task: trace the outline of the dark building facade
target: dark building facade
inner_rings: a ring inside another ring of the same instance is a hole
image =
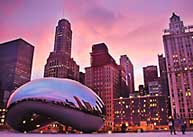
[[[163,54],[159,54],[161,55],[158,55],[158,59],[159,67],[160,77],[161,91],[163,95],[169,96],[169,88],[168,83],[167,72],[166,63],[166,59],[167,58],[163,57]]]
[[[119,87],[120,89],[117,97],[125,97],[123,98],[129,97],[129,92],[130,94],[129,90],[130,92],[129,88],[130,90],[128,83],[126,75],[127,75],[124,68],[120,65],[118,65],[119,69]]]
[[[11,94],[11,93],[24,84],[30,81],[31,77],[32,64],[33,60],[34,46],[22,39],[18,39],[11,41],[0,44],[0,128],[5,128],[5,121],[6,109],[5,109],[8,99]]]
[[[149,66],[143,67],[143,71],[144,81],[144,85],[146,90],[146,94],[149,94],[148,87],[149,82],[158,81],[158,73],[157,66],[154,66],[153,65]]]
[[[145,89],[144,85],[139,85],[138,87],[138,91],[140,96],[144,96],[145,94]]]
[[[79,74],[79,82],[83,84],[85,84],[85,73],[81,72]]]
[[[0,84],[1,93],[0,95],[1,105],[4,107],[9,96],[13,91],[22,85],[30,81],[31,77],[32,63],[33,60],[34,46],[33,46],[24,40],[22,39],[17,39],[15,40],[0,44]]]
[[[125,71],[126,83],[129,89],[128,89],[131,94],[133,93],[135,89],[134,88],[134,72],[133,65],[131,61],[128,57],[127,55],[121,55],[120,60],[120,65],[122,66]]]
[[[167,101],[166,96],[159,95],[157,96],[140,96],[136,97],[122,98],[114,99],[114,117],[115,115],[114,122],[115,126],[119,126],[120,124],[127,123],[128,126],[138,126],[143,122],[147,123],[147,125],[151,125],[149,124],[156,126],[163,125],[167,125],[168,120]]]
[[[170,98],[169,89],[168,80],[167,73],[166,62],[166,58],[162,55],[164,54],[162,54],[158,55],[159,73],[160,71],[160,81],[159,79],[161,86],[161,91],[162,95],[164,95],[168,97],[168,116],[171,116],[171,111]]]
[[[71,49],[72,37],[72,33],[71,26],[68,20],[64,19],[60,19],[62,20],[59,20],[58,24],[56,27],[55,38],[54,47],[54,51],[50,53],[49,58],[48,56],[47,62],[45,66],[44,73],[44,77],[50,77],[67,78],[79,81],[79,67],[73,59],[72,57],[71,59]]]
[[[161,86],[159,78],[158,80],[154,81],[148,82],[148,93],[151,95],[161,94]]]

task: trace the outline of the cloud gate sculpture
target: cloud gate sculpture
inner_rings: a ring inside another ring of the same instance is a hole
[[[8,109],[6,117],[6,121],[9,126],[18,131],[22,132],[26,131],[27,132],[44,126],[55,121],[56,121],[62,124],[70,126],[75,129],[85,132],[91,132],[96,131],[101,128],[104,122],[105,110],[104,104],[102,100],[90,89],[83,85],[78,82],[69,79],[49,78],[44,78],[42,79],[34,80],[22,86],[15,91],[10,97],[7,104],[7,109]]]

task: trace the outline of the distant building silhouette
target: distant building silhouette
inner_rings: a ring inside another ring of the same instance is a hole
[[[79,82],[83,84],[85,84],[85,73],[81,72],[79,74]]]
[[[143,71],[144,81],[144,85],[146,90],[146,94],[149,94],[148,86],[149,82],[158,81],[158,73],[157,66],[154,66],[153,65],[149,66],[143,67]]]
[[[128,84],[127,75],[125,69],[120,65],[118,65],[119,73],[119,93],[118,93],[116,98],[119,97],[129,97],[129,92],[130,94],[129,90],[130,92],[129,88],[130,89]]]
[[[129,89],[129,93],[133,93],[135,89],[134,88],[134,72],[133,65],[129,58],[128,59],[127,55],[121,55],[120,60],[120,65],[124,68],[126,75],[125,73],[126,79],[126,83]]]
[[[146,93],[144,85],[140,85],[138,86],[139,94],[140,96],[144,96]]]
[[[160,92],[161,90],[162,95],[164,95],[168,97],[168,115],[171,116],[171,109],[170,100],[169,87],[167,73],[168,75],[166,65],[166,58],[162,56],[164,55],[162,54],[158,55],[159,70],[160,74],[160,81],[159,79],[161,86]]]
[[[79,67],[73,59],[72,57],[71,59],[71,49],[72,33],[71,26],[68,20],[64,19],[60,19],[62,20],[59,20],[58,24],[56,27],[55,37],[54,50],[55,51],[51,52],[47,60],[44,71],[44,77],[50,77],[67,78],[79,81]]]
[[[183,22],[180,18],[180,16],[178,16],[174,12],[170,18],[169,29],[166,29],[164,34],[163,36],[163,40],[165,52],[166,59],[167,73],[169,86],[171,106],[172,110],[172,115],[176,118],[180,117],[186,120],[187,125],[189,126],[193,126],[193,26],[184,26]]]
[[[148,82],[148,91],[150,95],[162,94],[161,93],[161,85],[159,79],[154,81]]]
[[[158,55],[159,70],[160,74],[160,81],[162,94],[165,95],[169,96],[169,89],[168,82],[167,73],[166,62],[166,58],[162,56],[164,55],[162,54]]]

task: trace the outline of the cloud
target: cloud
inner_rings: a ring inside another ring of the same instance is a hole
[[[172,12],[175,11],[179,14],[184,21],[185,24],[189,25],[193,24],[192,14],[193,12],[193,0],[186,0],[186,2],[179,0],[149,0],[147,5],[147,0],[120,0],[122,1],[112,0],[59,0],[55,1],[51,0],[27,0],[29,1],[21,0],[2,0],[0,6],[0,15],[1,19],[0,26],[0,40],[1,42],[20,37],[35,45],[35,51],[33,71],[33,77],[37,78],[41,73],[43,77],[43,69],[47,58],[50,52],[53,48],[55,28],[58,20],[64,17],[68,19],[71,23],[73,34],[72,56],[80,65],[82,70],[86,67],[90,65],[90,55],[89,55],[93,43],[104,42],[108,45],[109,51],[114,58],[118,61],[121,54],[127,54],[134,64],[135,68],[136,85],[142,82],[142,67],[148,65],[157,64],[157,54],[163,51],[162,30],[168,27],[168,22]]]
[[[14,0],[3,0],[2,2],[1,0],[0,9],[0,14],[1,18],[8,16],[6,17],[11,16],[12,16],[18,12],[22,8],[23,4],[24,1],[22,0],[12,1]]]

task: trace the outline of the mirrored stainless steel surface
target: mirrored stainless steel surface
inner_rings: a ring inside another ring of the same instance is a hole
[[[42,79],[34,80],[22,86],[15,91],[10,97],[7,104],[8,113],[7,118],[7,123],[13,127],[17,127],[19,129],[17,125],[13,125],[14,120],[11,120],[11,116],[13,116],[15,112],[22,113],[24,113],[25,110],[18,107],[20,105],[24,107],[22,108],[26,108],[27,112],[29,111],[31,113],[25,114],[30,118],[33,111],[40,113],[39,115],[41,116],[41,113],[48,113],[48,116],[51,110],[47,111],[41,111],[41,108],[36,110],[35,108],[30,105],[30,103],[36,105],[35,102],[38,102],[42,104],[42,108],[44,106],[50,107],[50,109],[53,109],[49,106],[52,104],[57,106],[61,109],[66,109],[66,108],[70,109],[74,111],[73,113],[77,113],[81,112],[89,116],[93,115],[93,118],[101,118],[104,122],[105,110],[104,104],[103,102],[92,90],[78,82],[69,79],[49,78],[44,78]],[[72,127],[74,123],[74,127],[79,129],[82,130],[86,129],[86,125],[82,128],[81,126],[76,126],[76,121],[73,121],[73,117],[70,122]],[[59,121],[64,121],[63,125],[64,124],[68,124],[58,115],[58,119],[56,118]],[[57,117],[57,115],[53,114],[51,116]],[[24,114],[21,114],[21,116],[26,117]],[[68,112],[60,112],[65,114]],[[97,127],[101,127],[102,123],[100,122],[101,125]],[[27,104],[30,107],[26,107]],[[79,114],[81,119],[82,118],[80,114]],[[23,119],[18,116],[18,118]],[[98,129],[93,129],[93,131]],[[20,122],[22,121],[18,121],[16,122]],[[84,118],[86,121],[85,117]]]

